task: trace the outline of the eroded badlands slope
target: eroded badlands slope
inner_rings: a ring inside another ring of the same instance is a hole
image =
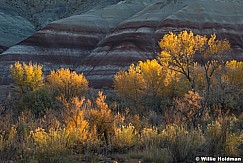
[[[219,38],[223,39],[225,38],[230,40],[232,47],[232,55],[228,57],[243,60],[243,42],[243,2],[239,0],[175,0],[134,0],[127,2],[123,1],[118,4],[99,9],[94,9],[82,15],[76,15],[50,23],[49,25],[24,41],[1,54],[0,59],[0,66],[7,66],[17,60],[24,61],[32,61],[40,63],[44,65],[44,70],[48,70],[61,67],[68,67],[85,74],[93,86],[102,86],[111,84],[113,75],[120,69],[124,69],[133,62],[155,57],[159,51],[158,42],[164,35],[170,31],[178,32],[185,29],[190,30],[197,34],[208,35],[215,32]],[[2,82],[8,82],[9,73],[6,68],[2,74]]]

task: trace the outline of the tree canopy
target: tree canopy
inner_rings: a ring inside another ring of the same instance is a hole
[[[186,77],[191,86],[192,89],[195,89],[195,75],[194,66],[196,56],[200,60],[200,64],[204,67],[204,74],[207,80],[208,87],[211,85],[210,80],[215,71],[222,63],[224,61],[222,55],[228,52],[230,48],[230,44],[228,40],[217,40],[215,34],[212,34],[209,39],[205,36],[197,35],[193,35],[192,31],[188,32],[189,31],[181,31],[178,35],[171,32],[163,37],[159,43],[160,49],[161,47],[161,52],[159,56],[159,60],[160,60],[162,64],[167,64],[169,68],[182,74]]]

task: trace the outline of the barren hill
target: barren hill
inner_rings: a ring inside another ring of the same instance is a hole
[[[2,83],[7,83],[9,78],[9,72],[5,67],[17,60],[24,61],[33,61],[43,64],[46,71],[55,68],[64,67],[68,67],[79,72],[84,72],[87,77],[93,86],[102,86],[111,84],[113,75],[120,69],[124,69],[133,62],[150,58],[154,58],[159,51],[158,42],[164,34],[170,31],[178,32],[185,29],[190,30],[197,34],[208,35],[215,32],[219,38],[223,39],[225,38],[230,40],[232,47],[232,54],[228,59],[234,59],[243,60],[243,1],[237,0],[160,0],[134,0],[132,1],[122,1],[113,5],[95,8],[83,14],[75,15],[49,23],[48,25],[17,45],[10,48],[0,55],[0,60]]]
[[[102,8],[108,5],[111,5],[118,2],[120,0],[0,0],[0,45],[0,54],[4,49],[16,44],[30,36],[47,25],[51,22],[57,20],[70,16],[77,14],[85,13],[93,8]]]

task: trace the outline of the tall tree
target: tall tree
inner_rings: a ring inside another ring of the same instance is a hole
[[[216,69],[218,69],[224,62],[223,54],[227,53],[229,51],[230,47],[229,41],[225,40],[217,40],[215,34],[212,34],[210,38],[208,38],[205,36],[198,35],[194,35],[190,30],[190,32],[186,31],[183,31],[178,34],[175,34],[171,32],[163,37],[159,43],[159,45],[162,51],[159,56],[159,60],[160,60],[162,64],[166,64],[171,70],[176,71],[184,75],[190,84],[192,89],[195,89],[195,67],[196,69],[195,62],[195,58],[200,58],[200,63],[204,69],[204,75],[206,79],[206,91],[208,95],[211,83],[211,79]]]

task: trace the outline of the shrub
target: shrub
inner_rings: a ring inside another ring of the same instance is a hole
[[[99,139],[105,138],[104,139],[107,145],[110,143],[111,136],[114,135],[114,128],[116,117],[114,116],[109,108],[107,103],[105,103],[106,96],[104,96],[102,92],[98,92],[98,96],[96,100],[96,104],[94,109],[89,110],[89,115],[88,117],[91,128],[95,131]]]
[[[176,111],[181,119],[181,123],[185,124],[190,127],[193,126],[195,129],[201,120],[202,122],[203,115],[204,109],[203,111],[202,100],[203,98],[197,92],[189,91],[190,92],[186,93],[182,99],[177,99],[175,100],[176,104],[175,109],[176,107]]]
[[[23,110],[28,109],[32,111],[36,116],[38,116],[43,113],[43,111],[47,108],[54,108],[54,104],[55,100],[52,94],[46,87],[42,70],[42,66],[41,66],[37,64],[32,64],[31,62],[28,64],[16,62],[15,64],[10,66],[10,70],[15,81],[15,82],[20,90],[20,94],[18,94],[18,100],[15,107],[16,107],[15,111],[18,113],[22,112]]]
[[[160,144],[160,139],[159,134],[157,129],[148,128],[144,128],[141,133],[141,141],[142,145],[144,145],[146,149],[152,149],[158,147]]]
[[[42,128],[38,128],[33,131],[30,134],[34,144],[35,144],[34,150],[33,155],[34,153],[34,158],[42,162],[44,161],[51,162],[51,159],[55,157],[70,153],[70,152],[67,147],[67,145],[69,145],[68,141],[69,133],[64,129],[57,129],[59,130],[50,129],[49,132],[47,132],[43,129]]]
[[[173,160],[173,162],[184,162],[188,161],[192,159],[193,161],[193,156],[195,156],[197,150],[199,150],[203,144],[204,140],[201,130],[194,130],[188,131],[184,128],[176,125],[171,124],[173,125],[167,125],[165,129],[161,131],[162,144],[164,147],[168,147],[171,153]]]
[[[232,156],[239,157],[242,150],[240,147],[243,141],[242,133],[236,133],[238,132],[233,133],[229,126],[228,121],[229,120],[224,119],[220,121],[219,120],[215,121],[214,121],[210,124],[208,124],[207,129],[205,134],[206,144],[206,150],[205,152],[207,153],[215,156],[223,153]]]
[[[3,130],[0,134],[0,161],[8,160],[12,159],[15,156],[17,152],[20,152],[15,150],[18,148],[16,148],[17,146],[18,145],[16,140],[17,136],[16,128],[15,126],[11,126],[10,131],[9,129],[9,133],[7,133],[4,131]]]
[[[24,94],[20,100],[16,103],[16,108],[18,108],[17,112],[19,113],[25,110],[26,109],[30,110],[33,114],[37,117],[43,116],[46,109],[55,109],[57,105],[57,103],[53,93],[45,87],[43,87],[39,89],[35,91],[34,91]]]
[[[139,106],[141,102],[143,92],[143,88],[144,84],[141,74],[137,73],[139,70],[133,64],[131,65],[130,66],[128,72],[122,71],[119,72],[115,75],[114,80],[114,85],[115,89],[120,97],[121,100],[128,106],[139,107]]]
[[[243,152],[243,149],[240,149],[240,147],[243,143],[243,134],[238,135],[234,133],[229,133],[227,136],[226,144],[225,149],[225,153],[230,156],[239,157],[241,157]]]
[[[228,133],[228,127],[226,125],[228,124],[223,124],[217,120],[218,121],[214,121],[210,124],[208,124],[205,135],[206,140],[207,144],[207,150],[208,154],[215,156],[223,152],[224,152],[225,147]]]
[[[127,71],[121,71],[116,74],[114,78],[114,84],[115,90],[119,96],[121,100],[125,103],[125,105],[131,108],[133,113],[137,113],[141,114],[149,111],[149,109],[157,112],[161,112],[161,105],[164,100],[165,102],[168,96],[171,100],[176,94],[176,93],[183,92],[183,88],[185,88],[185,85],[178,74],[169,70],[168,70],[166,66],[161,66],[156,59],[152,60],[147,60],[143,62],[141,60],[136,66],[132,63]],[[145,108],[147,110],[142,110]]]
[[[115,135],[112,142],[113,146],[117,149],[129,149],[134,146],[137,142],[138,141],[137,137],[137,133],[135,127],[131,124],[127,125],[129,126],[123,126],[122,124],[122,126],[115,129]]]
[[[69,134],[69,140],[72,141],[68,143],[73,144],[84,144],[87,139],[88,139],[88,135],[89,123],[84,118],[85,106],[85,100],[83,97],[81,100],[76,97],[77,98],[73,98],[70,102],[66,102],[65,105],[65,109],[63,113],[63,117],[65,122],[66,128]]]

